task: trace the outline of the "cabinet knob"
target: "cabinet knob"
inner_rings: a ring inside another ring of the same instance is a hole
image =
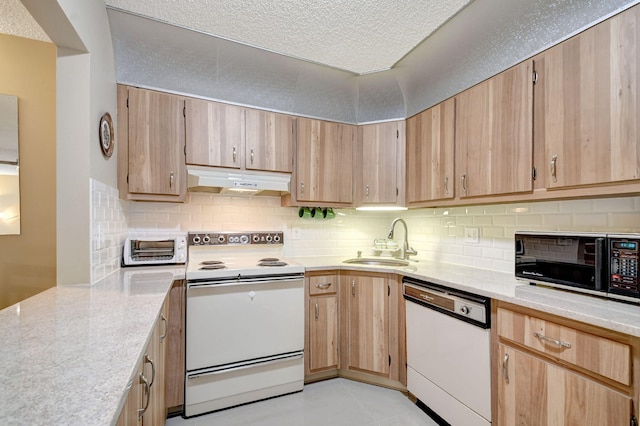
[[[445,177],[444,181],[444,185],[445,195],[449,195],[448,181],[449,181],[448,177]]]
[[[365,194],[366,198],[369,198],[369,185],[366,185],[365,190]]]
[[[254,150],[255,149],[251,148],[250,153],[250,161],[253,166],[254,163]]]
[[[300,185],[301,191],[301,195],[304,195],[304,182],[301,182]]]
[[[462,176],[461,180],[461,184],[463,192],[466,194],[467,192],[467,184],[466,186],[467,175],[465,172]]]
[[[318,303],[315,303],[315,320],[318,321],[319,317],[319,307]]]
[[[233,158],[233,162],[236,163],[237,157],[237,147],[235,146],[233,146],[233,152],[232,154]]]
[[[169,326],[168,321],[163,312],[161,315],[161,319],[165,326],[165,328],[164,333],[160,336],[160,340],[163,341],[166,337],[168,332],[168,328]]]
[[[170,172],[170,188],[173,189],[175,177],[174,174],[174,172]]]
[[[553,155],[550,164],[550,171],[553,182],[557,182],[557,155]]]

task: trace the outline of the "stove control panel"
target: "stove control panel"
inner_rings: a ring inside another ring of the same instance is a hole
[[[188,245],[193,246],[218,246],[241,245],[280,245],[284,243],[284,237],[282,232],[203,232],[188,232]]]

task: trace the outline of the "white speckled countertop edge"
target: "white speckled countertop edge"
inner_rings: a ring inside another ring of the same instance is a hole
[[[0,311],[0,361],[0,425],[57,425],[68,424],[99,425],[114,424],[126,398],[126,392],[164,301],[174,279],[184,278],[184,268],[155,268],[123,269],[92,285],[57,286]]]
[[[331,269],[378,272],[387,272],[431,282],[473,293],[586,323],[640,338],[640,305],[571,292],[547,287],[530,285],[518,280],[512,274],[432,261],[420,260],[411,263],[409,267],[385,267],[344,264],[345,257],[326,256],[328,257],[297,257],[293,259],[305,266],[307,272]]]

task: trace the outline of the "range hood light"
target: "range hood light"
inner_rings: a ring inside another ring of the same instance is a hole
[[[356,207],[356,210],[363,211],[401,211],[408,210],[408,208],[407,207],[397,206],[387,206],[381,205],[379,206],[364,206]]]

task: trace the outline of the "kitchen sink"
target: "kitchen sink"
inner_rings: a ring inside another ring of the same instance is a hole
[[[343,263],[354,264],[366,265],[385,266],[408,266],[409,262],[405,260],[400,259],[388,258],[367,258],[357,257],[359,258],[354,258],[343,261]]]

